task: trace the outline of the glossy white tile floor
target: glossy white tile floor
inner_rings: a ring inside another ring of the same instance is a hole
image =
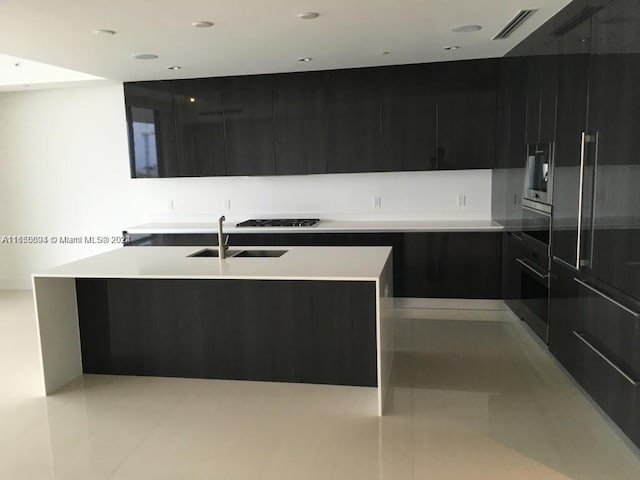
[[[521,324],[489,302],[484,310],[451,310],[453,303],[425,304],[406,300],[398,310],[398,351],[394,373],[393,402],[389,416],[375,417],[376,391],[366,388],[138,377],[86,376],[49,398],[37,398],[37,350],[30,292],[0,292],[0,479],[120,479],[453,479],[640,479],[640,459],[533,339]]]

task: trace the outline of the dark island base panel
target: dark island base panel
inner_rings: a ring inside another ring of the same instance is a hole
[[[84,373],[288,382],[364,386],[377,386],[376,321],[376,282],[326,281],[144,279],[77,279],[76,285],[83,367]]]
[[[485,299],[502,299],[502,232],[468,232],[442,233],[410,232],[404,233],[390,232],[386,233],[267,233],[231,234],[229,243],[234,246],[393,246],[394,292],[395,297]],[[131,236],[125,246],[217,246],[217,236],[213,234],[136,234]]]

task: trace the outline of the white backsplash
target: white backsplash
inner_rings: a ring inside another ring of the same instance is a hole
[[[270,177],[241,177],[133,180],[142,193],[139,197],[150,202],[144,207],[151,221],[209,221],[212,217],[223,214],[233,221],[250,217],[309,216],[327,219],[362,220],[487,220],[491,218],[491,170],[411,172],[318,175]]]

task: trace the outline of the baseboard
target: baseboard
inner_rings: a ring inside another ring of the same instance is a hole
[[[408,319],[413,320],[437,320],[503,322],[513,321],[515,316],[502,300],[480,299],[435,299],[413,298],[395,298],[395,319],[400,320]]]
[[[507,310],[511,311],[504,301],[499,299],[469,299],[447,298],[423,298],[395,297],[394,302],[395,306],[399,308],[414,308],[437,309],[482,310],[494,310],[503,311]]]

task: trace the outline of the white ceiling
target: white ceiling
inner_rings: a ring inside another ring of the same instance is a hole
[[[0,54],[0,91],[9,90],[13,90],[17,85],[25,88],[34,87],[50,86],[54,84],[62,83],[67,84],[71,82],[82,82],[98,80],[102,80],[102,78],[95,76],[59,67],[11,56]]]
[[[502,56],[530,33],[565,6],[570,0],[128,0],[0,0],[0,53],[120,81],[197,77],[326,69],[453,60]],[[537,12],[507,40],[495,41],[490,39],[522,8],[539,8]],[[451,27],[463,24],[480,24],[483,30],[471,33],[452,33]],[[208,19],[216,24],[211,29],[192,28],[191,22]],[[300,20],[296,14],[306,11],[320,12],[317,20]],[[133,55],[151,52],[160,56],[155,60],[134,60]],[[115,36],[93,34],[95,29],[111,29],[118,32]],[[459,51],[443,51],[444,45],[460,45]],[[313,62],[303,63],[296,60],[300,57],[313,57]],[[180,65],[180,71],[166,70],[169,65]],[[0,65],[0,77],[8,74]]]

